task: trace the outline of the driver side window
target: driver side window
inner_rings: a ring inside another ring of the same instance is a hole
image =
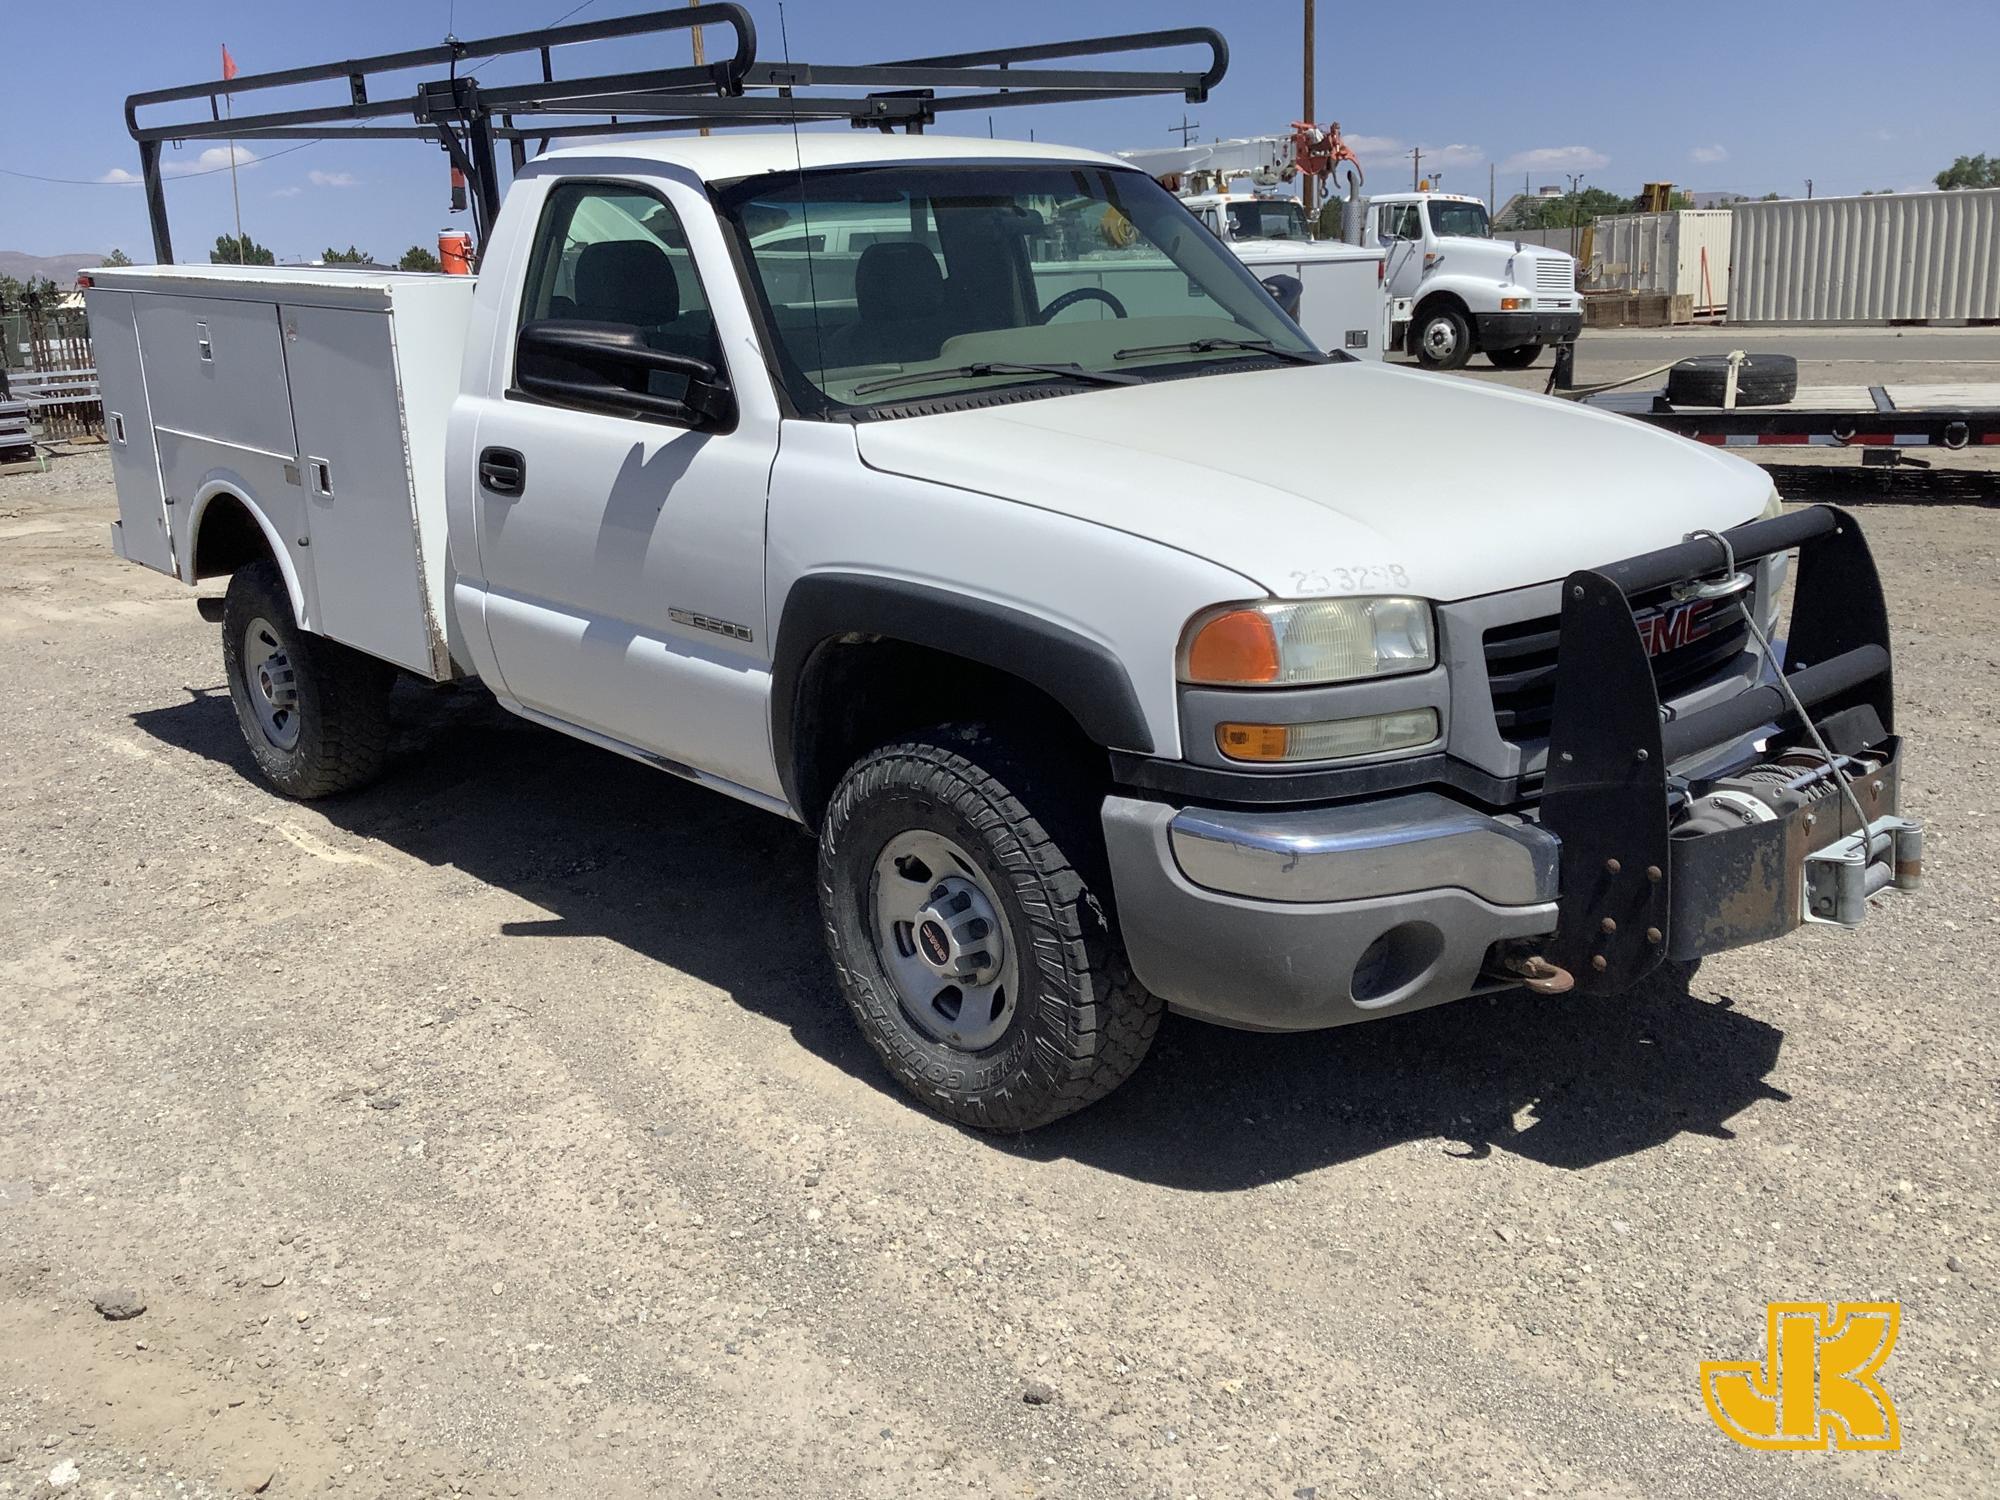
[[[624,184],[571,182],[552,192],[541,217],[524,299],[523,321],[548,320],[608,323],[634,326],[652,348],[701,359],[720,368],[723,363],[712,316],[676,213],[663,199],[644,189]],[[650,371],[646,387],[653,394],[680,401],[687,395],[688,377],[678,372]]]
[[[1387,205],[1382,212],[1382,235],[1385,240],[1420,240],[1422,236],[1419,206],[1412,204]]]

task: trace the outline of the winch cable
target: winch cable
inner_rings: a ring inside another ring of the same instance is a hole
[[[1800,720],[1839,786],[1843,800],[1857,818],[1857,834],[1863,838],[1865,859],[1868,821],[1840,758],[1835,756],[1792,687],[1769,639],[1756,620],[1748,602],[1750,590],[1738,589],[1732,598],[1748,630],[1774,673],[1776,686]],[[1700,529],[1687,534],[1683,540],[1692,541],[1706,538],[1715,542],[1723,550],[1725,564],[1721,579],[1733,582],[1738,575],[1733,547],[1726,537],[1711,529]],[[1837,828],[1836,834],[1844,837],[1844,828]]]

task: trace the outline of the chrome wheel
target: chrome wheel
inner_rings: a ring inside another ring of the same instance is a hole
[[[1457,351],[1459,339],[1457,324],[1452,318],[1438,317],[1428,321],[1423,330],[1421,341],[1424,352],[1434,361],[1442,362],[1449,361]]]
[[[278,749],[288,751],[296,748],[299,738],[298,695],[295,670],[280,635],[266,619],[257,616],[251,620],[244,632],[242,660],[248,698],[265,738]]]
[[[973,1053],[992,1045],[1005,1033],[1017,1003],[1017,970],[999,900],[969,856],[947,837],[925,830],[911,830],[890,839],[876,859],[870,886],[870,928],[878,956],[909,1019],[930,1039]]]

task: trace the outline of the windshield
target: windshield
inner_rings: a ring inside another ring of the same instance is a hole
[[[1476,202],[1463,202],[1431,200],[1428,207],[1433,232],[1436,237],[1454,236],[1484,238],[1489,234],[1488,216],[1484,206]]]
[[[720,194],[720,206],[740,237],[775,342],[780,374],[799,410],[825,415],[961,397],[1029,383],[1059,394],[1106,383],[1105,376],[1149,379],[1267,365],[1272,357],[1321,357],[1250,273],[1167,192],[1142,173],[1094,167],[926,164],[777,174],[740,183]]]
[[[1307,239],[1303,211],[1296,202],[1261,200],[1252,202],[1230,202],[1226,206],[1231,237],[1235,239],[1259,239],[1303,241]]]

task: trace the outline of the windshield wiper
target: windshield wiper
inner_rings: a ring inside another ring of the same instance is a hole
[[[1206,337],[1183,342],[1121,349],[1115,352],[1114,358],[1125,359],[1172,353],[1192,353],[1203,354],[1221,350],[1238,350],[1266,354],[1298,364],[1319,365],[1330,362],[1323,356],[1277,346],[1269,340],[1226,337]]]
[[[860,396],[904,385],[965,376],[980,377],[999,374],[1041,374],[1057,376],[1095,385],[1120,386],[1141,383],[1142,377],[1125,373],[1095,370],[1075,363],[1029,363],[1002,361],[983,361],[959,366],[911,373],[868,381],[853,387],[853,395]]]

